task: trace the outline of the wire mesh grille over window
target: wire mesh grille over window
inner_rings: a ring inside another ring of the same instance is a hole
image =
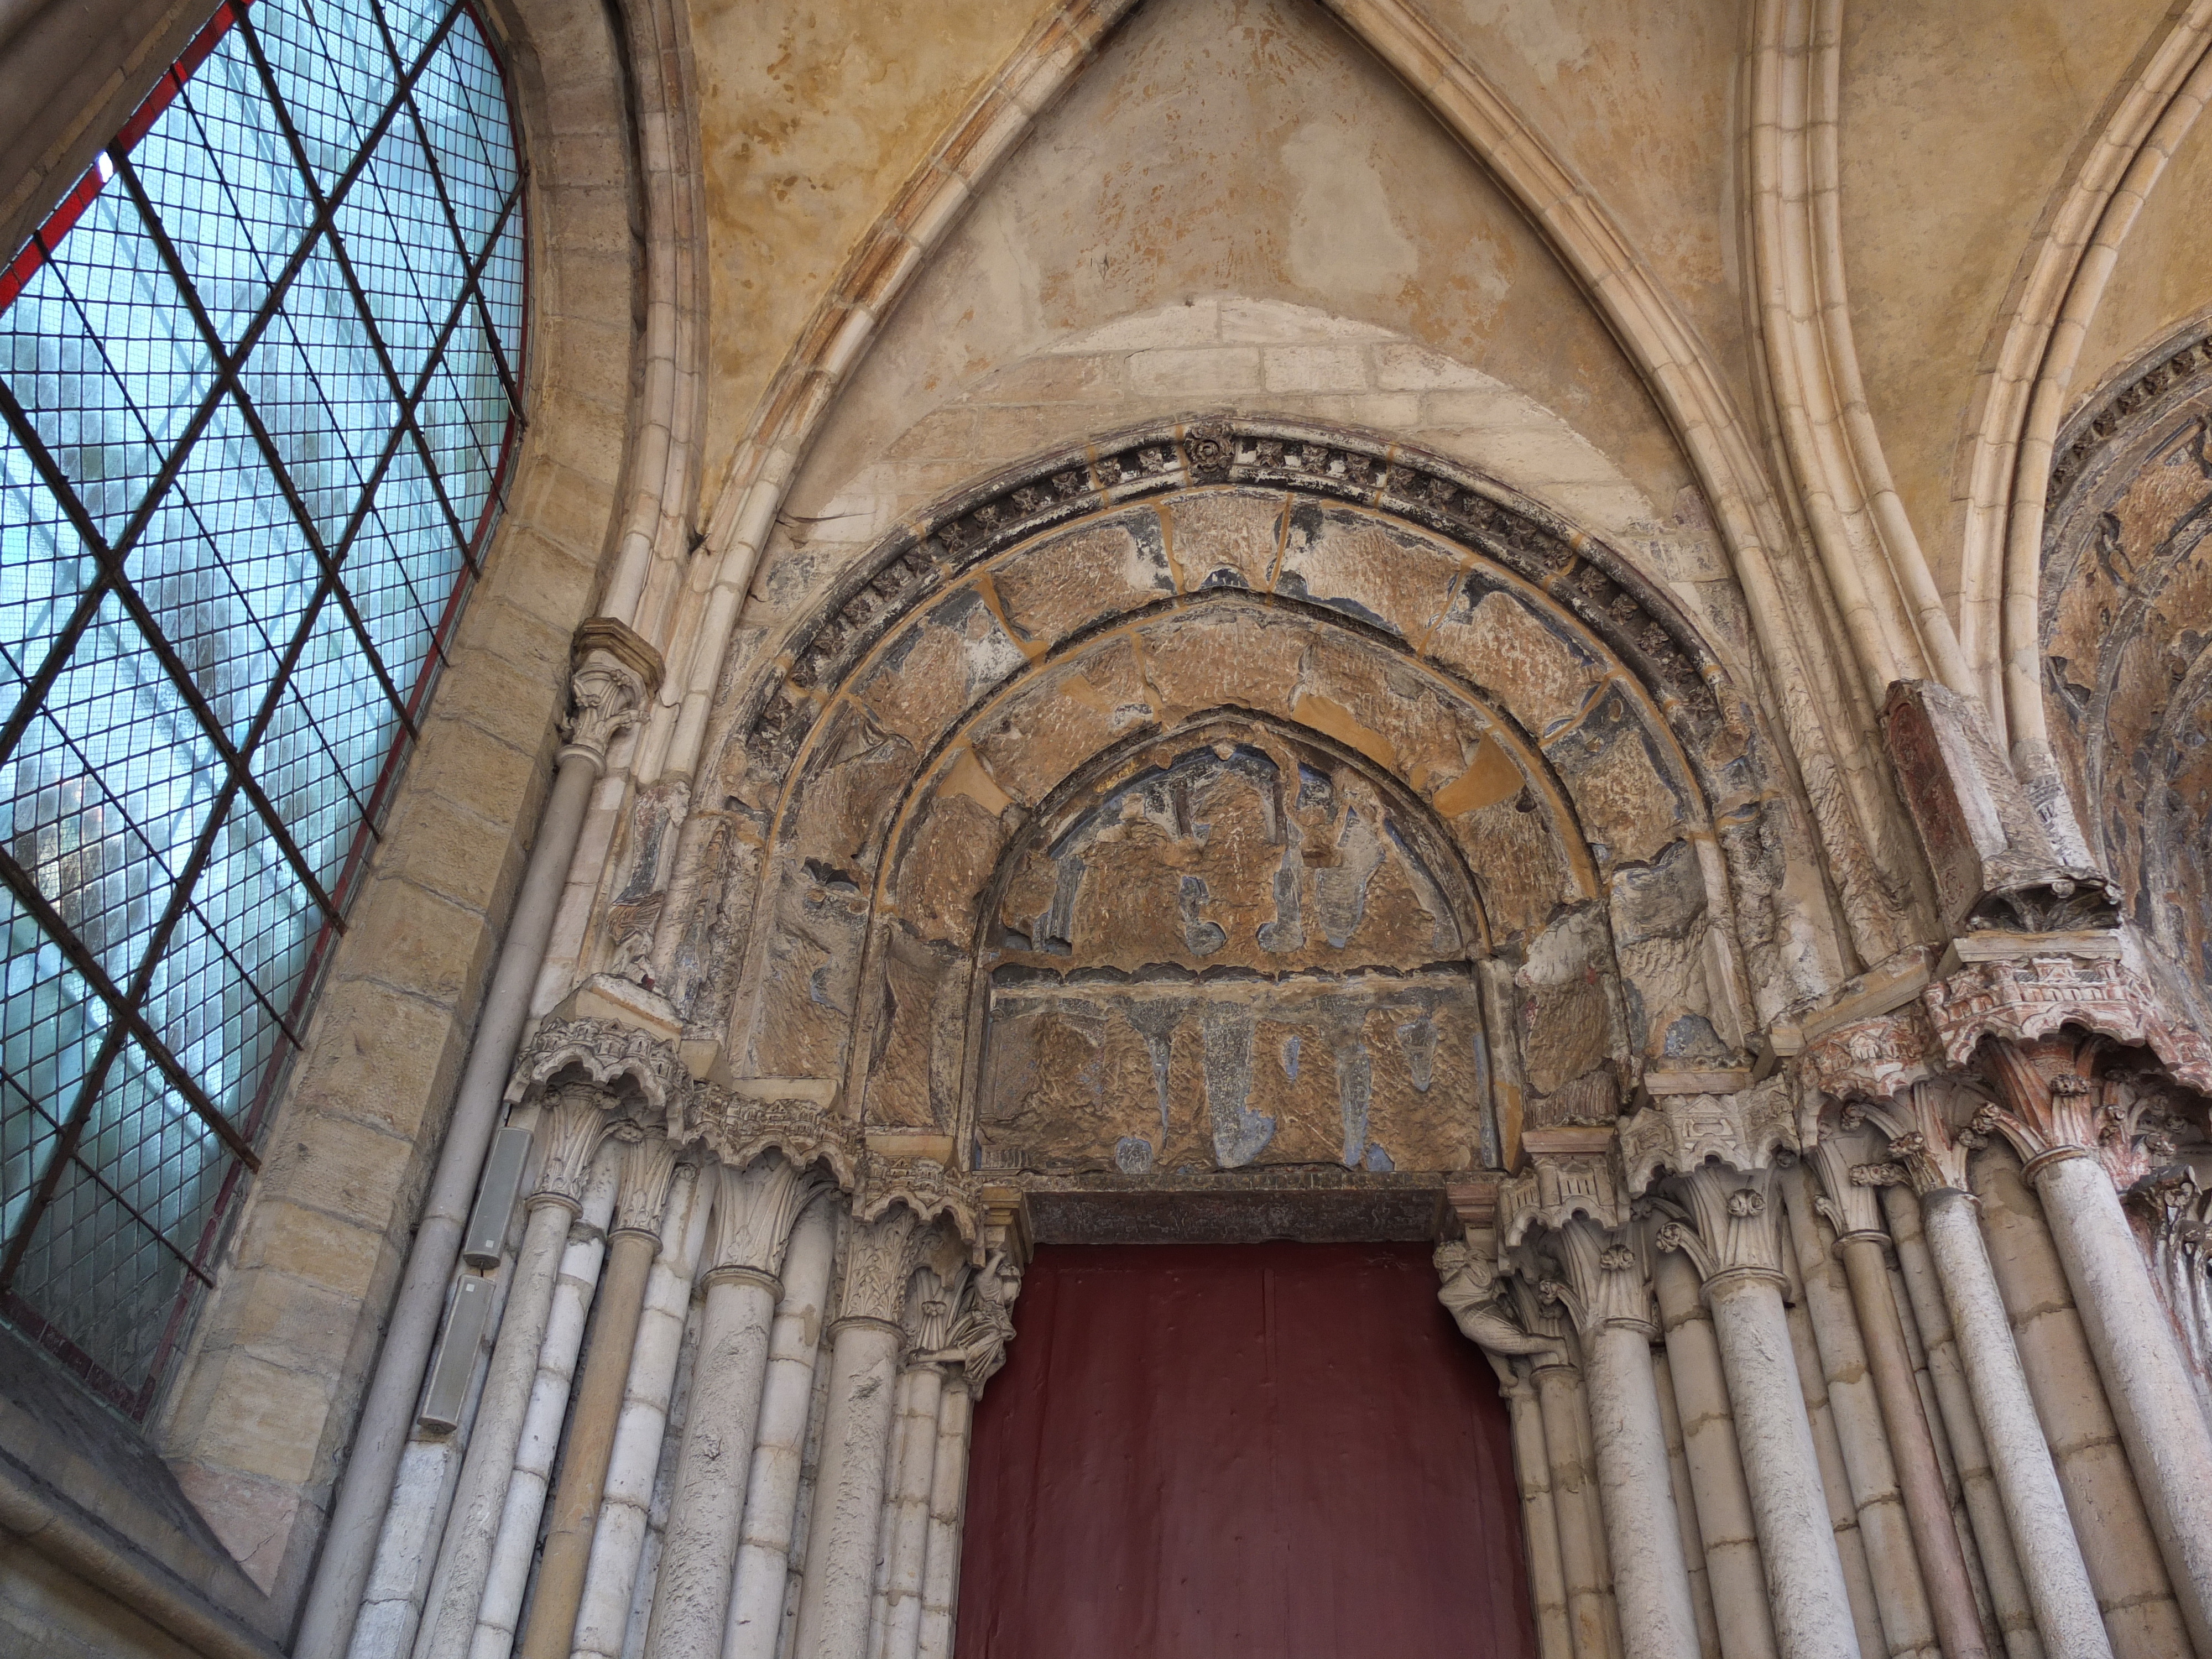
[[[229,0],[0,281],[0,927],[6,930],[0,1082],[0,1309],[118,1406],[143,1416],[211,1258],[389,797],[506,483],[526,310],[520,164],[503,75],[476,14],[434,0]]]

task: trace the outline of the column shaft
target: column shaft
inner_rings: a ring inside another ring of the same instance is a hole
[[[1618,1646],[1606,1593],[1609,1575],[1601,1550],[1602,1532],[1591,1473],[1582,1449],[1584,1438],[1581,1378],[1571,1364],[1540,1364],[1532,1374],[1541,1410],[1574,1659],[1616,1659]]]
[[[1765,1571],[1776,1639],[1782,1659],[1860,1659],[1853,1613],[1832,1525],[1814,1495],[1821,1492],[1820,1468],[1792,1353],[1792,1339],[1777,1282],[1767,1275],[1741,1272],[1718,1275],[1708,1284],[1708,1294]]]
[[[1517,1481],[1521,1494],[1540,1659],[1572,1659],[1574,1650],[1560,1541],[1541,1409],[1534,1386],[1518,1370],[1504,1390],[1508,1402]]]
[[[542,1551],[528,1619],[518,1648],[524,1659],[568,1659],[588,1559],[651,1268],[659,1243],[653,1234],[625,1230],[616,1234],[610,1245],[598,1319],[579,1382],[551,1508],[551,1528]]]
[[[2045,1651],[2057,1659],[2106,1659],[2112,1650],[1982,1241],[1970,1196],[1952,1188],[1929,1192],[1923,1203],[1925,1232],[1991,1459],[1992,1468]]]
[[[927,1553],[933,1483],[939,1438],[939,1417],[944,1383],[943,1370],[926,1364],[912,1369],[913,1382],[904,1398],[906,1422],[886,1515],[884,1659],[915,1659],[923,1613],[922,1580]]]
[[[750,1451],[755,1438],[776,1304],[776,1282],[750,1269],[718,1276],[708,1286],[687,1423],[679,1458],[645,1651],[649,1658],[719,1653],[725,1632],[745,1497]]]
[[[2040,1161],[2033,1172],[2051,1229],[2193,1643],[2201,1652],[2212,1653],[2212,1444],[2196,1400],[2194,1381],[2108,1175],[2099,1160],[2086,1155]]]
[[[1774,1659],[1776,1649],[1765,1574],[1713,1325],[1701,1299],[1695,1269],[1680,1251],[1658,1254],[1652,1271],[1674,1389],[1723,1659]]]
[[[2044,1650],[1980,1424],[1964,1371],[1945,1297],[1928,1250],[1920,1202],[1904,1187],[1882,1188],[1882,1207],[1898,1251],[1898,1273],[1924,1351],[1929,1387],[1952,1452],[1966,1522],[1963,1528],[1981,1563],[1995,1619],[2008,1659],[2044,1659]]]
[[[620,1659],[628,1635],[639,1571],[645,1550],[650,1510],[690,1308],[692,1278],[705,1217],[699,1182],[680,1181],[669,1203],[660,1252],[652,1266],[593,1536],[572,1647],[574,1659]]]
[[[1700,1650],[1680,1527],[1664,1523],[1674,1512],[1671,1480],[1646,1331],[1609,1322],[1587,1334],[1584,1341],[1589,1407],[1623,1650],[1627,1659],[1694,1659]]]
[[[902,1333],[896,1325],[873,1318],[838,1321],[832,1340],[829,1401],[804,1567],[794,1653],[812,1659],[862,1659],[867,1651],[872,1598]]]
[[[783,1291],[770,1331],[767,1369],[748,1477],[728,1616],[722,1638],[722,1659],[775,1659],[783,1626],[803,1456],[836,1235],[836,1212],[829,1203],[817,1203],[802,1216],[793,1232],[782,1277]]]
[[[963,1376],[957,1373],[945,1380],[939,1408],[936,1450],[928,1505],[927,1544],[922,1583],[922,1616],[916,1649],[920,1659],[953,1659],[958,1567],[975,1396]]]
[[[1972,1588],[1893,1295],[1881,1239],[1871,1234],[1853,1233],[1838,1243],[1895,1468],[1921,1573],[1924,1579],[1944,1659],[1986,1659],[1988,1646],[1976,1609]]]
[[[1887,1647],[1875,1586],[1827,1388],[1826,1376],[1806,1309],[1803,1290],[1791,1273],[1791,1286],[1784,1302],[1784,1313],[1791,1337],[1794,1362],[1820,1472],[1821,1488],[1854,1620],[1861,1654],[1882,1655]]]
[[[1652,1352],[1654,1375],[1666,1444],[1678,1528],[1689,1573],[1692,1606],[1697,1616],[1699,1649],[1707,1659],[1721,1659],[1718,1631],[1707,1571],[1701,1528],[1685,1449],[1670,1359],[1664,1347]]]

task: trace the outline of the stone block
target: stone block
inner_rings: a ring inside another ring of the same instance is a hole
[[[1140,394],[1210,397],[1261,389],[1260,353],[1256,347],[1196,347],[1146,350],[1133,354],[1127,362],[1131,389]]]
[[[416,1170],[418,1147],[412,1142],[384,1132],[376,1126],[320,1109],[321,1101],[299,1103],[302,1109],[287,1115],[267,1149],[261,1181],[292,1202],[381,1233],[407,1218],[400,1214],[402,1189]]]
[[[456,1078],[465,1037],[452,1008],[395,988],[381,979],[350,975],[351,963],[341,951],[340,975],[329,985],[307,1038],[307,1050],[290,1097],[359,1121],[382,1125],[401,1138],[419,1133],[430,1102]],[[364,970],[377,970],[382,964],[364,961]],[[281,1135],[286,1125],[281,1117],[276,1132]]]
[[[331,1381],[276,1366],[234,1350],[203,1362],[216,1372],[221,1409],[204,1420],[195,1450],[195,1461],[204,1467],[301,1486],[311,1478],[329,1407]],[[224,1539],[235,1557],[238,1543]],[[223,1527],[210,1515],[220,1536]]]
[[[293,1310],[309,1310],[319,1306],[349,1328],[362,1297],[368,1294],[388,1242],[385,1229],[301,1204],[272,1191],[275,1182],[264,1182],[258,1191],[240,1250],[240,1295],[221,1304],[228,1334],[240,1342],[259,1340],[255,1333],[275,1336]],[[261,1267],[276,1270],[279,1277],[257,1273]],[[261,1290],[264,1277],[272,1279],[267,1292]],[[266,1294],[267,1307],[254,1306]]]
[[[1360,344],[1270,346],[1262,352],[1262,378],[1267,391],[1286,392],[1345,392],[1367,390],[1370,383],[1367,349]]]
[[[1435,391],[1481,390],[1498,384],[1483,373],[1415,344],[1392,342],[1375,345],[1372,355],[1375,384],[1384,390]]]

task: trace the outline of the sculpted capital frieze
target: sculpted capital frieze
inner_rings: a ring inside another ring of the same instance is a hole
[[[1712,1160],[1744,1172],[1770,1168],[1778,1152],[1794,1149],[1796,1142],[1795,1085],[1789,1074],[1781,1074],[1730,1094],[1662,1095],[1622,1125],[1620,1133],[1620,1155],[1629,1194],[1644,1194],[1662,1174],[1698,1170]]]
[[[860,1157],[857,1134],[822,1097],[800,1092],[806,1080],[794,1079],[790,1088],[775,1087],[776,1079],[751,1079],[729,1089],[713,1083],[695,1083],[685,1091],[678,1121],[684,1138],[700,1142],[729,1169],[744,1170],[772,1152],[780,1153],[793,1165],[825,1167],[842,1190],[853,1190],[858,1178]]]
[[[2151,984],[2121,960],[2054,953],[1973,963],[1927,987],[1922,996],[1946,1057],[1953,1066],[1965,1067],[1985,1037],[2027,1044],[2070,1025],[2151,1049],[2176,1079],[2203,1093],[2212,1093],[2212,1046],[2203,1034],[2167,1012]]]
[[[631,1024],[603,1018],[543,1018],[523,1046],[512,1071],[505,1097],[511,1103],[522,1101],[565,1076],[579,1075],[611,1091],[629,1084],[648,1108],[677,1119],[690,1081],[673,1043]]]
[[[1578,1216],[1591,1218],[1602,1226],[1618,1228],[1627,1219],[1627,1206],[1610,1146],[1611,1131],[1604,1131],[1584,1150],[1540,1152],[1531,1157],[1528,1167],[1498,1188],[1496,1224],[1499,1240],[1508,1249],[1521,1243],[1532,1229],[1559,1229]]]
[[[853,1202],[856,1219],[872,1220],[901,1206],[927,1223],[945,1219],[981,1260],[981,1241],[978,1182],[973,1176],[951,1170],[933,1158],[893,1155],[868,1148],[860,1153]]]

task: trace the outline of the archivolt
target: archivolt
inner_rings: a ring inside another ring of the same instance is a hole
[[[968,831],[992,845],[949,840],[932,856],[979,866],[930,938],[966,949],[982,885],[1005,837],[1074,766],[1146,723],[1165,727],[1223,700],[1224,684],[1249,687],[1233,700],[1356,747],[1431,804],[1480,809],[1527,788],[1579,872],[1514,930],[1523,951],[1560,904],[1588,900],[1632,942],[1669,903],[1672,975],[1698,983],[1662,1000],[1694,1008],[1734,1053],[1748,1024],[1741,951],[1752,953],[1763,1016],[1810,986],[1806,901],[1819,902],[1780,776],[1747,703],[1680,612],[1610,550],[1492,482],[1398,447],[1323,428],[1255,422],[1152,427],[1049,457],[962,496],[895,534],[786,637],[772,664],[733,696],[729,735],[714,770],[727,866],[670,899],[684,930],[660,972],[700,1042],[724,1042],[738,985],[773,1003],[777,982],[849,1019],[867,990],[858,949],[872,918],[914,915],[896,877],[925,801],[959,796],[983,809]],[[739,1020],[768,1042],[738,1040],[732,1067],[823,1075],[838,1033],[792,1045],[807,1010],[753,1004]],[[1175,635],[1234,611],[1245,623],[1220,632],[1183,691],[1167,687]],[[1092,670],[1087,694],[1041,702],[1078,664]],[[1510,768],[1502,792],[1461,783],[1480,764]],[[1115,690],[1106,659],[1118,650],[1137,658]],[[1663,1065],[1671,1054],[1663,1028],[1642,1058]]]

